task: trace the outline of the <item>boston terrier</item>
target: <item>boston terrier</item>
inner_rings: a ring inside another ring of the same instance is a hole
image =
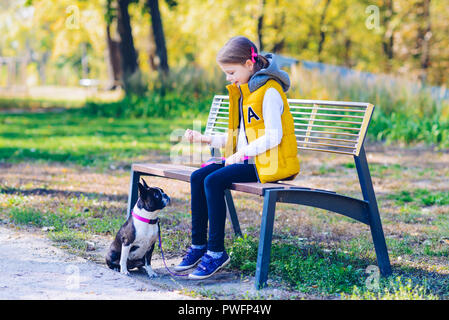
[[[144,269],[150,278],[158,276],[151,268],[151,259],[155,244],[158,238],[159,226],[158,224],[157,211],[162,209],[170,203],[170,197],[164,193],[162,189],[155,187],[149,187],[142,178],[143,184],[138,183],[139,197],[136,204],[133,209],[132,213],[125,223],[122,225],[110,247],[105,259],[108,266],[114,270],[119,270],[123,274],[129,275],[128,270],[135,268]]]

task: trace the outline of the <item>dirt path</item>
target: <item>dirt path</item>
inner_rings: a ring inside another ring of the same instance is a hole
[[[0,227],[0,299],[192,299],[187,296],[171,290],[164,290],[151,284],[147,281],[142,281],[135,278],[122,275],[97,264],[67,253],[60,249],[53,246],[49,240],[40,235],[4,227]]]

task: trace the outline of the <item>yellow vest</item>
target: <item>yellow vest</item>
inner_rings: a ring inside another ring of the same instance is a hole
[[[248,144],[265,134],[265,128],[263,116],[263,100],[267,89],[274,88],[279,92],[283,100],[284,109],[281,117],[283,136],[279,145],[255,157],[255,164],[259,180],[262,183],[277,181],[279,180],[292,179],[299,173],[300,169],[299,160],[297,156],[297,144],[294,132],[294,124],[292,115],[290,111],[286,96],[282,89],[281,85],[275,80],[269,80],[261,87],[251,93],[247,84],[240,85],[240,88],[233,84],[227,86],[229,93],[229,113],[228,136],[225,148],[225,157],[228,157],[236,152],[236,147],[238,134],[239,118],[239,101],[241,94],[243,98],[242,111],[246,135]]]

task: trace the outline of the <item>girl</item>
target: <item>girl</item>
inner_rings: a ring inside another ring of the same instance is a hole
[[[226,210],[224,191],[237,182],[267,182],[294,179],[299,172],[299,161],[297,157],[297,147],[293,121],[285,93],[291,87],[288,74],[277,67],[272,54],[258,55],[256,46],[247,38],[240,36],[229,40],[217,55],[217,63],[226,75],[226,80],[232,82],[227,87],[229,94],[229,117],[228,132],[222,135],[214,136],[203,135],[199,132],[187,129],[184,136],[191,142],[201,142],[217,148],[225,147],[225,163],[213,163],[195,171],[191,177],[192,244],[182,261],[174,270],[181,271],[191,268],[200,262],[196,269],[188,277],[192,279],[206,279],[230,262],[230,259],[224,248],[224,237]],[[209,223],[209,236],[207,240],[208,221]]]

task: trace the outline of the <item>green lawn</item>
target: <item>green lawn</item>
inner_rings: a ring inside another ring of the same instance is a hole
[[[15,162],[30,160],[68,162],[80,165],[100,167],[114,163],[129,163],[152,150],[168,154],[172,145],[170,141],[171,135],[177,135],[187,128],[192,128],[193,120],[184,118],[172,119],[153,118],[139,119],[119,119],[100,117],[88,117],[79,112],[73,111],[67,111],[60,113],[0,114],[0,161]],[[204,125],[206,117],[201,121]]]

